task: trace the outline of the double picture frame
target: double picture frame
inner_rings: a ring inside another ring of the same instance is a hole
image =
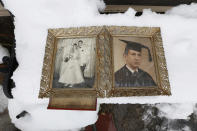
[[[163,45],[162,42],[161,32],[159,27],[144,27],[122,26],[93,26],[89,27],[69,28],[49,29],[47,39],[41,79],[39,98],[50,97],[83,98],[98,98],[112,97],[135,96],[146,96],[167,95],[171,95],[170,86]]]

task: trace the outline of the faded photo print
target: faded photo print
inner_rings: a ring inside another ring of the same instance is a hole
[[[152,49],[151,42],[150,38],[126,36],[127,37],[114,37],[113,40],[113,49],[114,69],[114,86],[117,87],[152,87],[157,85],[156,82],[155,66],[154,65],[153,54]]]
[[[95,74],[96,45],[96,39],[94,38],[76,38],[72,39],[62,38],[64,39],[59,39],[57,43],[56,56],[54,62],[54,67],[53,84],[53,88],[92,88],[94,84]]]

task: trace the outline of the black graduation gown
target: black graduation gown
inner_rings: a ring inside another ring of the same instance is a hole
[[[146,72],[140,69],[138,69],[138,72],[133,73],[130,71],[129,70],[126,66],[126,65],[121,68],[121,69],[116,72],[115,73],[115,87],[135,87],[152,86],[156,86],[156,85],[154,81],[150,75]]]

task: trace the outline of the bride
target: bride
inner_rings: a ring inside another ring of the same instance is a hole
[[[77,44],[75,43],[71,49],[70,54],[69,52],[69,57],[65,57],[63,62],[61,66],[59,82],[62,83],[64,83],[65,87],[66,86],[72,87],[75,84],[83,83],[84,81],[84,80],[81,70],[79,61],[80,57],[79,50]]]

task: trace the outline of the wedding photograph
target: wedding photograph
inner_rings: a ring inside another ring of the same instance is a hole
[[[92,88],[94,84],[95,76],[95,66],[96,44],[96,39],[94,38],[63,38],[58,40],[57,45],[55,58],[54,63],[54,67],[53,84],[52,88]]]

